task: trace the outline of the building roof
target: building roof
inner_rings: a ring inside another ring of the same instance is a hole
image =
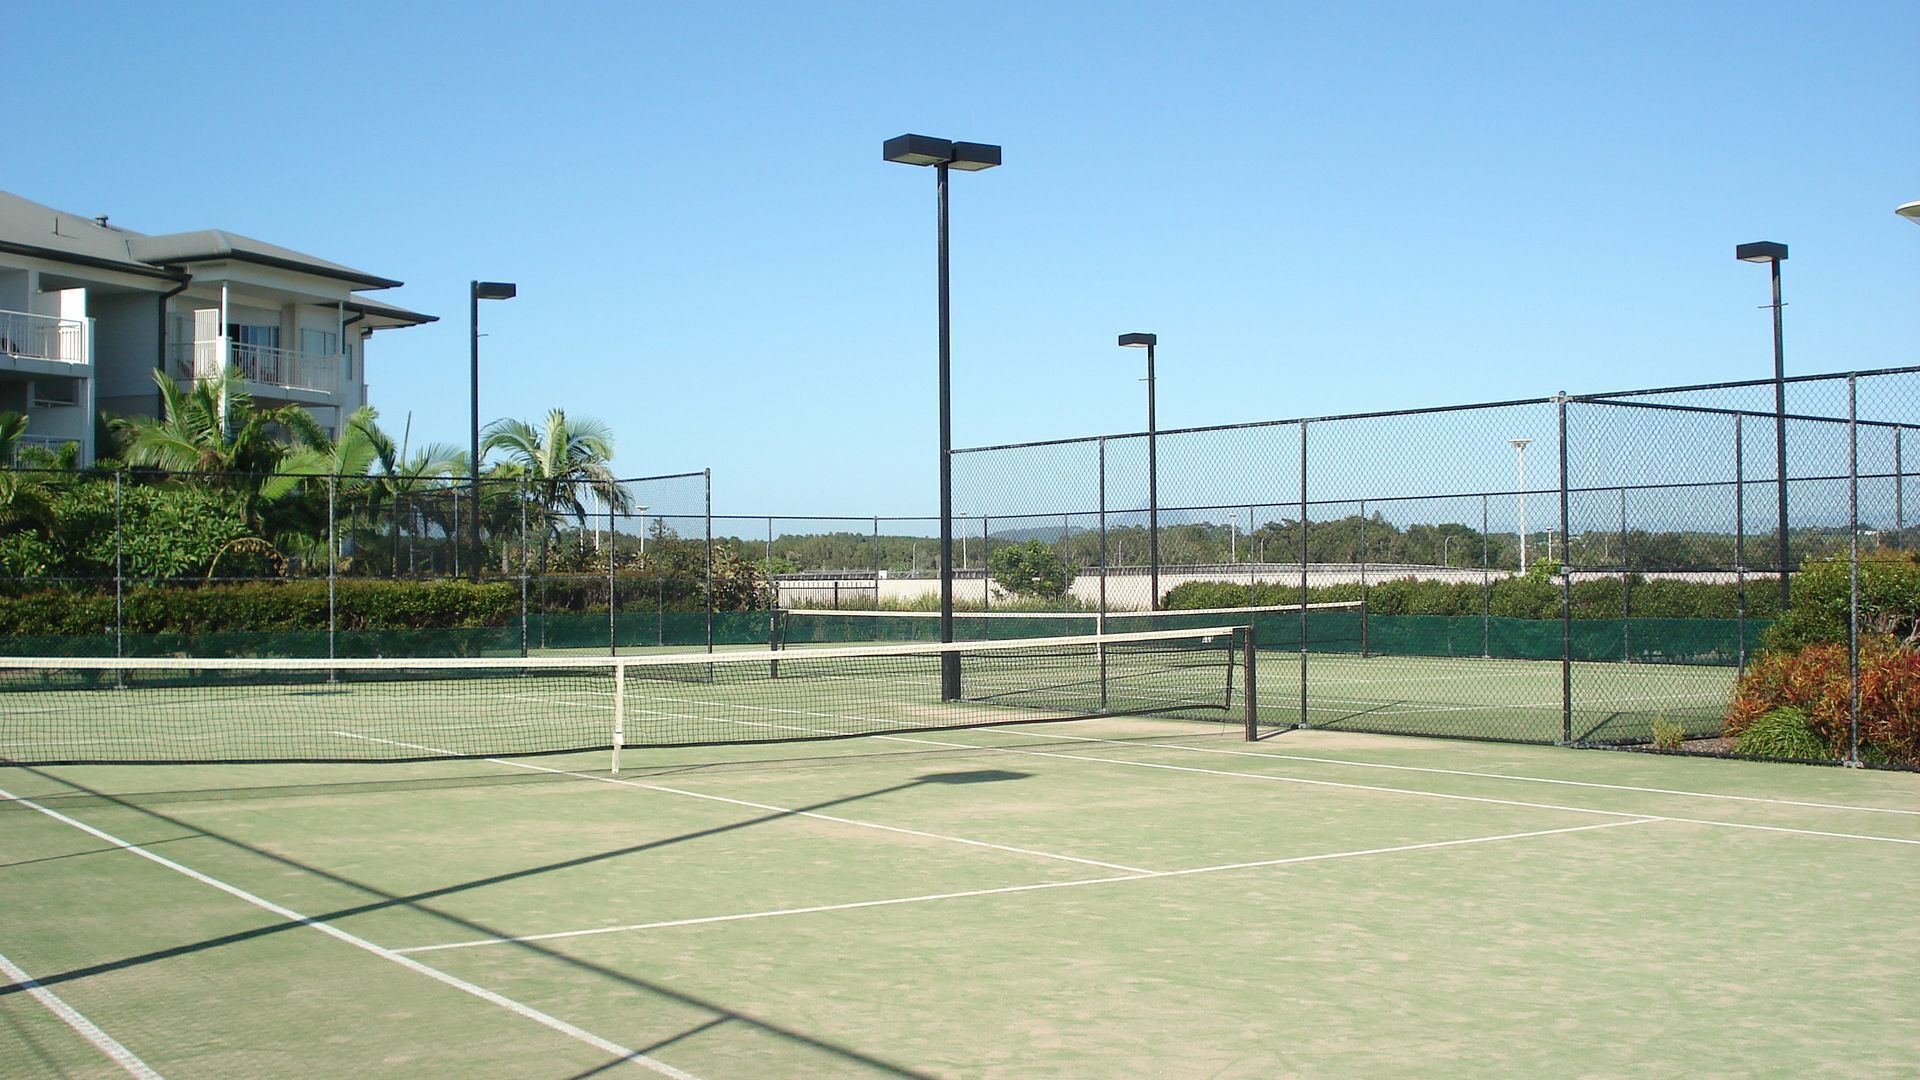
[[[325,260],[301,252],[218,229],[149,236],[95,219],[64,212],[0,191],[0,250],[176,281],[186,280],[191,263],[219,260],[246,261],[342,281],[357,289],[398,287],[404,283]],[[429,317],[414,315],[415,320],[431,321]]]
[[[130,243],[144,236],[88,218],[58,210],[0,191],[0,250],[168,280],[182,280],[184,274],[142,260],[132,253]]]
[[[344,281],[363,288],[389,288],[401,286],[403,282],[371,274],[289,249],[218,229],[209,229],[181,233],[135,237],[129,243],[130,252],[147,263],[174,265],[217,260],[234,260],[252,262]]]
[[[419,313],[364,297],[355,297],[343,303],[346,310],[366,316],[373,321],[368,324],[378,327],[421,325],[438,321],[438,317]]]

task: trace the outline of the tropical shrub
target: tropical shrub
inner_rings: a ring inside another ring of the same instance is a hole
[[[1738,749],[1745,733],[1773,711],[1785,708],[1797,709],[1824,750],[1817,757],[1843,757],[1848,749],[1852,690],[1846,644],[1832,642],[1809,645],[1793,652],[1776,650],[1759,656],[1739,679],[1723,730]],[[1920,650],[1890,635],[1871,635],[1860,639],[1860,738],[1863,758],[1897,765],[1920,766]]]

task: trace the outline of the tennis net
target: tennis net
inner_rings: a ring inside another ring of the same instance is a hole
[[[1323,647],[1333,647],[1350,637],[1357,645],[1363,604],[1357,601],[1199,609],[1107,612],[1104,617],[1095,612],[955,611],[954,640],[978,642],[1124,633],[1154,633],[1220,626],[1253,627],[1262,648],[1298,648],[1304,623],[1310,640]],[[939,613],[923,611],[788,608],[775,611],[773,647],[891,642],[937,642],[940,638]]]
[[[0,761],[23,764],[418,760],[612,750],[617,771],[619,749],[818,739],[1130,714],[1230,720],[1236,697],[1251,729],[1252,682],[1245,628],[1213,627],[1175,631],[991,642],[688,655],[417,660],[9,658],[0,661]],[[949,655],[958,658],[960,696],[942,700],[942,667]]]

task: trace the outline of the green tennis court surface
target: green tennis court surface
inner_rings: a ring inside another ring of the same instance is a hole
[[[0,769],[0,955],[0,1071],[9,1077],[146,1075],[1249,1076],[1296,1074],[1896,1074],[1920,1060],[1911,989],[1920,983],[1920,931],[1905,913],[1920,885],[1920,788],[1915,776],[1308,731],[1246,743],[1230,725],[1143,719],[1106,719],[820,742],[632,751],[615,779],[603,753],[408,763],[21,767]]]

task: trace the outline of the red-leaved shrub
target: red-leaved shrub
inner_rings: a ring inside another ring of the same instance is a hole
[[[1850,695],[1848,656],[1845,644],[1827,643],[1807,646],[1797,651],[1769,653],[1752,663],[1738,682],[1725,724],[1725,735],[1734,739],[1759,717],[1777,707],[1790,706],[1803,710],[1813,731],[1834,749],[1836,758],[1845,756],[1849,741]],[[1871,635],[1860,640],[1860,736],[1863,757],[1909,766],[1920,766],[1920,651],[1888,635]]]

